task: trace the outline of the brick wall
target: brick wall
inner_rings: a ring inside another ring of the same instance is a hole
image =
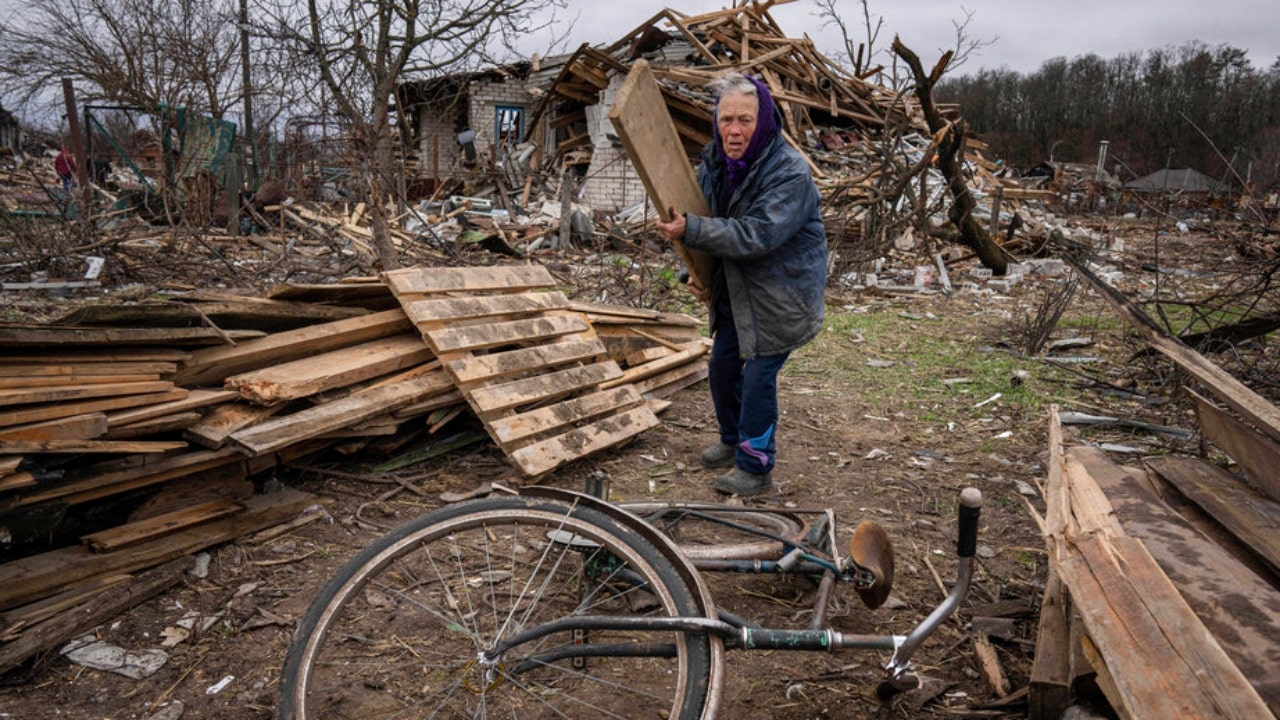
[[[593,149],[592,160],[587,172],[587,177],[580,199],[597,211],[616,212],[645,200],[645,190],[638,174],[627,158],[607,115],[625,76],[621,74],[616,74],[611,78],[609,86],[601,93],[601,102],[586,109],[587,123]]]

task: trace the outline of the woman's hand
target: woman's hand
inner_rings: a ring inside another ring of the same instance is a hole
[[[710,292],[699,285],[696,281],[691,279],[686,286],[690,293],[699,301],[704,304],[709,304],[710,298]]]
[[[660,234],[669,242],[676,243],[683,239],[686,228],[686,221],[684,215],[676,211],[674,207],[670,207],[668,211],[671,218],[670,222],[665,222],[660,219],[657,221],[656,226]]]

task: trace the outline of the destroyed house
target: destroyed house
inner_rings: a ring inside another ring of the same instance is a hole
[[[753,75],[769,86],[783,114],[784,137],[808,159],[820,184],[833,170],[836,176],[867,141],[880,136],[890,123],[905,133],[928,133],[912,98],[866,81],[823,56],[808,38],[787,38],[765,8],[749,5],[693,16],[666,9],[606,47],[583,46],[554,62],[520,64],[403,84],[398,101],[411,126],[410,143],[418,155],[413,175],[431,187],[452,176],[473,150],[477,164],[490,158],[497,191],[518,191],[532,171],[552,178],[569,172],[578,188],[577,198],[598,211],[615,212],[645,203],[645,190],[607,116],[628,70],[642,58],[651,65],[687,154],[696,163],[699,150],[711,140],[714,99],[706,84],[732,69]]]

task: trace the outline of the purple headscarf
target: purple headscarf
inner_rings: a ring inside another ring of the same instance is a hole
[[[779,129],[775,113],[775,103],[769,90],[764,84],[754,78],[746,76],[756,86],[758,101],[757,127],[741,159],[731,159],[725,152],[718,128],[718,121],[713,123],[713,140],[717,156],[725,163],[727,184],[725,197],[731,197],[733,193],[740,185],[752,163],[761,155],[779,133]],[[717,116],[719,102],[717,100]]]

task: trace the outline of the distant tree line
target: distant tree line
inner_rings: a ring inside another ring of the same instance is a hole
[[[1244,50],[1228,46],[1210,47],[1198,41],[1179,46],[1127,54],[1105,60],[1093,54],[1047,60],[1037,71],[1026,75],[1007,69],[984,70],[971,75],[945,78],[934,90],[939,102],[958,103],[967,122],[990,145],[993,156],[1022,170],[1044,161],[1095,163],[1101,140],[1110,141],[1106,169],[1126,181],[1164,167],[1191,167],[1236,186],[1249,178],[1258,190],[1274,190],[1280,183],[1280,59],[1267,70],[1254,69]]]

